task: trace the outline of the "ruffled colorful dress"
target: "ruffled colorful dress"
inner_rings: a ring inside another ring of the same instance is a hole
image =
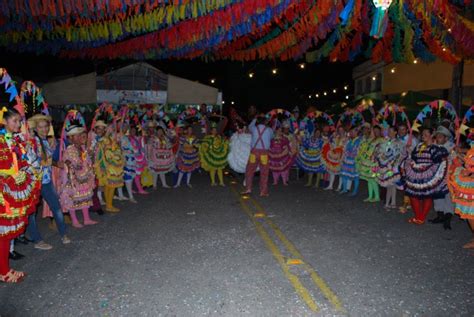
[[[141,137],[124,136],[122,139],[121,144],[122,151],[125,158],[124,177],[124,181],[132,181],[137,175],[141,175],[145,169],[147,165],[147,163],[144,149],[143,138]]]
[[[59,193],[61,205],[66,210],[80,210],[92,206],[93,202],[93,197],[95,185],[95,177],[92,162],[87,152],[83,149],[79,149],[74,145],[69,145],[66,150],[62,159],[65,164],[64,168],[62,171]]]
[[[375,153],[375,163],[374,172],[376,176],[378,182],[380,186],[385,187],[393,186],[397,185],[400,181],[401,176],[400,171],[400,164],[404,157],[404,150],[405,146],[402,142],[397,139],[388,139],[381,142]]]
[[[199,148],[199,154],[200,158],[201,166],[204,170],[208,172],[212,170],[222,169],[226,167],[227,163],[227,158],[229,151],[229,146],[228,141],[221,136],[217,135],[218,136],[206,135],[202,141]]]
[[[275,172],[285,172],[289,170],[294,163],[294,157],[291,146],[290,141],[286,136],[282,136],[273,138],[270,144],[269,153],[269,167],[270,171]]]
[[[2,129],[0,131],[0,239],[10,240],[19,236],[25,230],[27,223],[28,215],[34,212],[40,197],[41,183],[39,175],[36,175],[27,160],[27,153],[26,144],[20,135],[13,135]]]
[[[124,165],[125,165],[123,154],[120,146],[111,136],[106,136],[100,139],[99,139],[95,147],[94,166],[94,170],[100,187],[107,186],[113,188],[119,188],[123,186]]]
[[[296,163],[298,167],[307,173],[321,173],[325,171],[324,163],[323,165],[322,162],[321,154],[324,143],[323,139],[321,138],[314,139],[310,136],[306,136],[302,141],[297,158]]]
[[[350,178],[355,178],[359,176],[356,166],[356,159],[361,141],[360,137],[353,139],[349,139],[346,144],[344,150],[340,174],[343,176]]]
[[[178,151],[177,160],[177,168],[180,172],[185,173],[190,173],[196,170],[200,167],[200,163],[198,147],[198,140],[194,136],[190,137],[181,136],[180,139],[180,146]]]
[[[404,178],[406,195],[418,198],[443,198],[448,192],[447,181],[447,159],[449,154],[445,147],[434,145],[434,144],[427,146],[423,143],[419,143],[415,148],[408,159],[403,163],[405,171],[405,176]]]
[[[326,170],[331,173],[336,175],[340,173],[341,168],[341,164],[345,146],[347,141],[345,137],[332,136],[329,141],[323,144],[321,155],[322,162]]]
[[[377,164],[375,159],[374,154],[379,146],[383,140],[383,138],[373,139],[367,138],[369,139],[363,139],[361,142],[356,159],[356,168],[359,175],[361,179],[368,181],[376,178],[376,174],[374,170]]]
[[[167,137],[160,139],[157,135],[148,140],[147,147],[147,158],[149,167],[153,172],[158,173],[166,173],[170,172],[174,169],[175,165],[175,155],[173,152],[173,147],[171,143]]]
[[[449,179],[449,187],[451,194],[451,198],[455,206],[455,212],[463,219],[474,219],[474,148],[468,151],[464,159],[465,165],[459,164],[456,159],[452,167]]]
[[[245,173],[246,169],[247,163],[249,159],[251,148],[251,134],[245,133],[234,133],[230,140],[230,149],[227,160],[231,169],[238,173]]]

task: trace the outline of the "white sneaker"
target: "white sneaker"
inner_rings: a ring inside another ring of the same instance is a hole
[[[64,235],[61,239],[63,244],[70,244],[71,242],[70,238],[65,235],[65,237]]]
[[[40,241],[34,245],[35,250],[36,249],[43,250],[47,251],[45,250],[51,250],[53,247],[49,244],[47,244],[47,243],[43,241]]]
[[[129,202],[136,204],[137,204],[137,201],[133,198],[132,198],[128,200],[131,201]]]

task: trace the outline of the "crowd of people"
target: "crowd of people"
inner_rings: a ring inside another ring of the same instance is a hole
[[[69,229],[64,216],[68,214],[74,229],[96,224],[90,213],[116,213],[120,211],[114,204],[114,199],[137,203],[138,199],[159,186],[170,188],[168,173],[173,175],[173,187],[179,187],[183,182],[191,188],[191,175],[200,168],[208,173],[211,186],[225,186],[224,171],[228,164],[236,173],[245,173],[243,196],[252,193],[254,176],[258,171],[260,196],[269,196],[268,180],[271,174],[275,187],[281,182],[288,187],[290,170],[295,167],[307,175],[306,186],[337,191],[342,195],[357,196],[361,181],[368,183],[366,203],[378,203],[383,200],[386,211],[398,209],[402,214],[412,209],[414,215],[408,222],[419,225],[423,224],[433,206],[437,214],[432,223],[442,223],[445,229],[451,229],[450,223],[455,212],[474,226],[473,194],[474,190],[474,151],[453,146],[454,135],[449,124],[440,124],[435,130],[423,127],[418,138],[410,132],[406,123],[389,126],[365,123],[358,125],[309,124],[302,130],[297,120],[282,119],[268,114],[256,115],[247,126],[242,119],[229,139],[224,134],[227,118],[219,115],[203,113],[198,121],[193,120],[193,111],[175,126],[152,111],[145,114],[127,107],[114,111],[113,105],[102,105],[97,110],[89,131],[80,113],[72,109],[66,116],[60,139],[51,135],[52,117],[43,113],[35,114],[26,120],[29,131],[22,133],[21,128],[25,121],[21,113],[13,108],[4,108],[0,136],[0,177],[1,181],[0,204],[0,282],[19,283],[26,274],[10,268],[9,259],[18,259],[24,257],[14,250],[15,243],[31,243],[39,250],[49,250],[53,247],[44,241],[37,225],[37,214],[40,209],[44,217],[52,217],[63,244],[72,243],[67,233]],[[403,204],[398,207],[397,192],[403,192]],[[474,239],[463,247],[474,249]],[[381,188],[385,189],[385,199],[381,199]]]

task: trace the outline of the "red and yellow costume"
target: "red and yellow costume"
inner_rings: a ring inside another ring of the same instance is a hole
[[[4,130],[0,130],[0,254],[0,275],[5,275],[9,272],[8,254],[11,240],[19,236],[26,229],[28,215],[34,212],[40,197],[41,182],[27,161],[26,156],[26,145],[19,134],[13,135]]]

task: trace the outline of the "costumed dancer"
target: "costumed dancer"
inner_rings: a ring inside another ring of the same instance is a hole
[[[34,159],[41,170],[42,178],[41,195],[51,211],[55,221],[57,229],[61,237],[63,244],[69,244],[71,241],[66,234],[66,227],[63,212],[57,192],[53,183],[53,153],[56,146],[56,140],[52,137],[48,137],[50,130],[52,120],[50,116],[42,114],[37,114],[28,119],[28,126],[34,130]],[[44,242],[37,227],[35,212],[29,218],[28,232],[31,240],[35,243],[35,248],[45,250],[50,250],[52,246]]]
[[[94,153],[94,169],[99,188],[104,192],[105,199],[106,211],[111,213],[115,213],[120,211],[119,209],[113,206],[113,201],[115,189],[124,187],[124,168],[125,164],[121,146],[119,142],[120,137],[117,135],[115,127],[115,122],[107,122],[105,118],[100,118],[93,123],[93,129],[98,138]]]
[[[369,123],[365,123],[363,127],[363,134],[362,139],[356,159],[356,168],[361,180],[367,181],[368,187],[368,197],[363,201],[368,202],[379,202],[380,200],[379,188],[376,179],[376,175],[373,171],[376,165],[375,157],[374,155],[378,147],[383,140],[381,133],[381,128],[378,126],[374,126],[371,133],[371,128]]]
[[[346,133],[343,127],[338,127],[337,131],[330,136],[328,142],[324,143],[322,148],[321,157],[324,166],[326,170],[329,175],[329,183],[325,190],[333,190],[334,183],[336,175],[340,175],[342,159],[344,151],[347,141]],[[341,175],[339,178],[339,184],[337,190],[340,191],[342,190],[343,178]]]
[[[193,130],[192,126],[187,126],[184,130],[184,135],[180,137],[178,154],[177,155],[177,162],[176,166],[178,170],[178,179],[175,188],[180,187],[182,179],[186,174],[186,183],[189,188],[192,188],[191,182],[191,177],[193,172],[200,168],[199,149],[198,151],[199,145],[198,140],[193,134]]]
[[[269,154],[269,169],[272,173],[273,179],[273,185],[277,185],[280,177],[282,178],[283,185],[287,186],[289,177],[289,171],[294,162],[294,157],[290,141],[283,133],[281,128],[275,128],[275,134],[273,138],[270,143]]]
[[[141,182],[141,176],[147,165],[146,157],[145,154],[144,139],[141,133],[141,128],[138,132],[140,126],[137,115],[134,115],[128,124],[128,133],[122,137],[121,144],[122,151],[125,158],[124,179],[130,202],[137,203],[133,194],[133,182],[138,190],[138,194],[149,194],[143,188]]]
[[[414,218],[409,219],[409,222],[420,225],[424,223],[427,216],[433,205],[433,199],[445,197],[448,192],[446,181],[447,171],[447,159],[449,154],[445,148],[433,144],[431,129],[425,128],[422,132],[422,143],[419,143],[412,152],[410,156],[403,164],[402,174],[404,179],[406,195],[410,197],[411,206],[415,214]]]
[[[148,138],[147,145],[147,159],[153,178],[153,188],[157,189],[157,181],[159,176],[161,183],[164,188],[169,188],[166,181],[166,174],[172,171],[175,167],[175,155],[173,151],[173,145],[171,141],[173,136],[168,134],[167,129],[159,125],[156,129],[156,133],[154,133]],[[153,130],[153,127],[149,128]]]
[[[443,223],[444,230],[451,230],[451,220],[454,213],[454,205],[451,199],[449,192],[446,192],[443,197],[433,199],[434,210],[437,212],[437,217],[429,221],[432,223]],[[440,147],[444,147],[448,153],[454,153],[453,149],[455,145],[451,140],[453,139],[453,135],[446,127],[442,126],[438,126],[438,127],[434,134],[435,140],[436,145]],[[447,161],[448,167],[448,171],[453,161],[454,155],[449,155]]]
[[[26,156],[26,144],[19,134],[21,125],[21,116],[19,112],[12,108],[8,109],[4,106],[0,111],[0,119],[4,126],[0,131],[0,281],[8,283],[17,283],[22,281],[25,276],[24,272],[17,271],[10,269],[9,262],[9,255],[12,240],[18,237],[25,231],[27,222],[28,215],[34,212],[40,197],[41,183],[28,163]],[[7,75],[5,70],[0,69],[0,75],[3,70],[3,76]]]
[[[398,124],[398,137],[399,141],[403,144],[404,148],[403,152],[404,154],[404,158],[407,158],[412,152],[418,143],[418,139],[414,136],[408,133],[409,129],[405,123],[400,123],[402,124]],[[408,195],[404,195],[402,208],[400,206],[400,213],[405,213],[411,208],[410,199]]]
[[[253,119],[249,126],[249,130],[252,134],[251,149],[248,163],[246,169],[246,190],[241,194],[249,194],[252,192],[253,178],[258,167],[260,170],[260,196],[268,196],[269,156],[270,143],[273,136],[273,130],[267,126],[265,116],[261,115],[254,119]]]
[[[462,248],[469,249],[474,249],[474,150],[473,143],[471,143],[471,148],[463,155],[463,151],[459,151],[458,155],[464,156],[454,160],[452,171],[449,178],[449,186],[455,208],[455,212],[459,215],[461,219],[466,219],[468,222],[473,234],[472,240],[465,244]]]
[[[84,225],[93,225],[98,223],[90,218],[89,212],[89,208],[94,203],[92,202],[95,185],[95,177],[92,162],[86,148],[87,140],[86,130],[84,121],[81,114],[74,110],[70,110],[64,123],[62,139],[62,151],[61,160],[64,164],[61,177],[59,194],[62,207],[70,213],[72,224],[75,228],[81,228],[84,226],[79,223],[76,213],[77,210],[82,210]],[[66,136],[69,144],[65,149],[64,136]]]
[[[231,169],[237,173],[241,174],[245,173],[248,160],[250,155],[252,136],[251,134],[247,132],[245,127],[242,129],[237,126],[237,131],[231,136],[230,141],[230,150],[228,156],[228,162]]]
[[[396,203],[397,185],[400,180],[400,164],[404,156],[404,146],[401,141],[397,137],[397,130],[393,127],[388,127],[388,136],[378,147],[375,152],[375,163],[374,172],[376,176],[378,184],[382,187],[386,188],[386,196],[385,209],[397,209]]]
[[[354,183],[354,187],[351,196],[357,195],[359,184],[359,175],[356,168],[356,162],[355,162],[358,152],[361,141],[361,137],[358,136],[358,128],[353,127],[349,132],[349,138],[345,146],[344,151],[342,158],[342,162],[341,169],[340,173],[342,178],[342,188],[340,194],[349,192],[351,189],[352,183]]]
[[[223,138],[220,134],[218,134],[217,124],[213,122],[211,125],[211,133],[203,138],[200,145],[199,151],[201,166],[205,171],[209,172],[211,180],[211,186],[216,186],[215,176],[217,172],[220,186],[225,186],[223,174],[223,170],[227,164],[227,157],[229,152],[229,148],[228,141]]]
[[[308,176],[308,180],[305,186],[308,187],[312,186],[312,182],[314,174],[317,174],[316,181],[316,185],[318,184],[321,177],[321,173],[323,173],[325,169],[321,161],[321,153],[323,145],[323,141],[321,137],[321,132],[319,129],[315,129],[311,132],[306,130],[302,140],[296,162],[297,166],[305,172]]]

